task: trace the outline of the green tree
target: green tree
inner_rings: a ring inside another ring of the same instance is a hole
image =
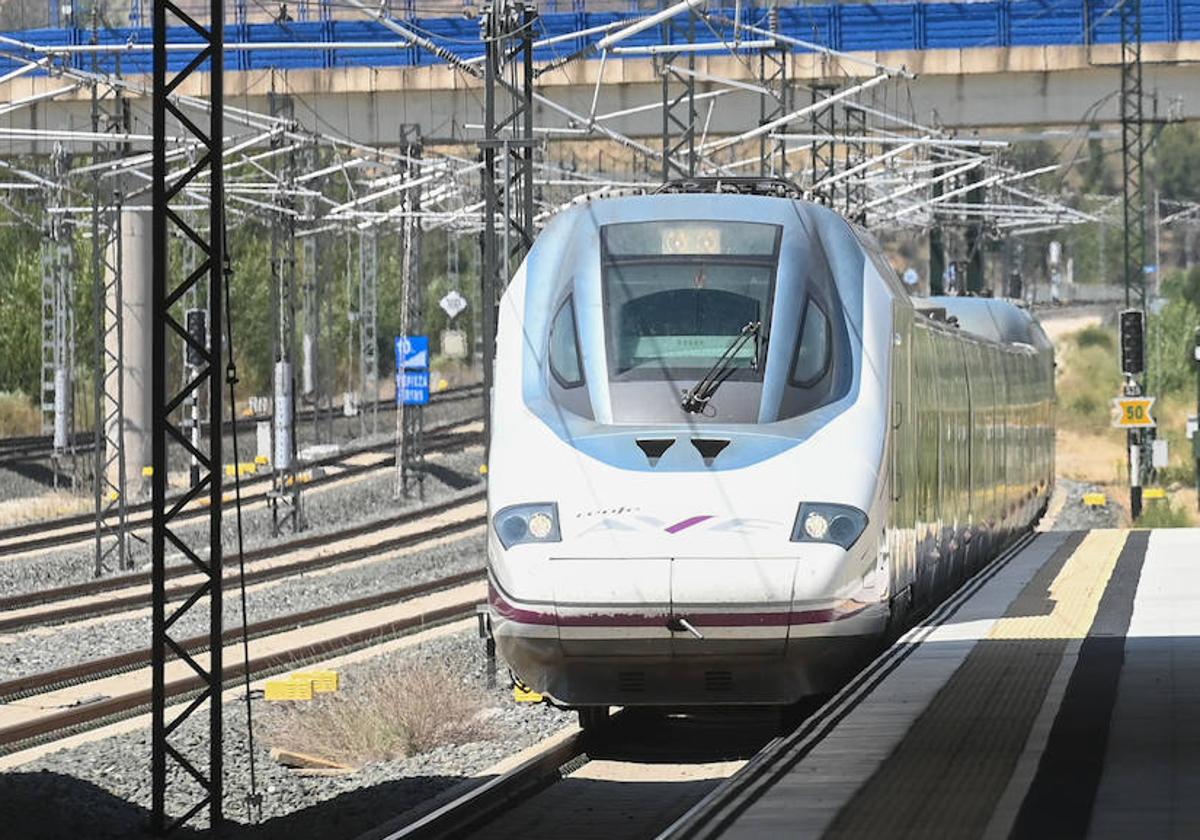
[[[1174,124],[1164,128],[1154,145],[1152,171],[1163,198],[1187,201],[1200,200],[1200,131],[1188,124]]]
[[[33,399],[39,392],[41,331],[41,260],[36,233],[16,227],[0,228],[0,312],[5,313],[0,320],[0,391],[13,391],[22,393]]]

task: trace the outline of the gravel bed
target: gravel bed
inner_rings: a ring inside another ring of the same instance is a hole
[[[7,465],[0,468],[0,501],[4,501],[29,497],[45,493],[53,489],[53,474],[48,465],[40,463],[23,463],[18,465]]]
[[[370,416],[346,418],[339,413],[333,416],[332,430],[323,422],[321,433],[323,442],[333,441],[345,446],[393,439],[395,424],[395,410],[381,406],[375,423]],[[47,493],[53,489],[54,475],[48,458],[0,467],[0,501],[32,497]],[[424,420],[426,427],[460,421],[480,413],[481,407],[480,397],[465,399],[453,399],[443,402],[433,401],[426,407]],[[243,461],[252,461],[256,453],[256,434],[253,428],[239,431],[238,435],[240,454]],[[297,445],[300,450],[318,441],[311,419],[303,419],[296,426]],[[187,452],[177,444],[169,447],[171,470],[186,470],[190,460]],[[223,452],[226,463],[233,463],[233,443],[231,434],[223,435]],[[82,472],[90,473],[93,454],[89,451],[79,454]],[[59,479],[60,487],[69,488],[70,478],[65,466]],[[91,486],[85,477],[81,491],[86,501],[91,499]],[[137,468],[131,465],[131,481],[135,485]],[[136,486],[131,486],[130,493],[136,492]]]
[[[1103,507],[1089,507],[1083,503],[1082,498],[1085,493],[1108,492],[1101,486],[1058,477],[1056,481],[1055,494],[1064,493],[1067,500],[1052,523],[1042,523],[1045,530],[1086,530],[1121,527],[1122,513],[1118,506],[1111,503]]]
[[[450,636],[340,669],[344,692],[352,692],[383,671],[411,661],[440,664],[460,676],[464,684],[487,699],[487,740],[445,747],[402,759],[370,764],[344,776],[307,776],[278,766],[269,758],[269,745],[260,735],[255,746],[258,788],[262,796],[262,822],[251,826],[246,805],[249,759],[243,702],[225,705],[226,814],[235,824],[229,837],[290,840],[312,837],[350,838],[412,808],[500,760],[539,741],[573,721],[573,715],[545,705],[515,704],[502,674],[497,689],[485,689],[486,662],[481,641],[471,633]],[[150,802],[148,730],[112,737],[52,754],[0,775],[0,819],[13,836],[37,840],[61,837],[122,838],[143,836]],[[186,743],[198,750],[207,732],[204,716],[185,722],[172,743]],[[178,784],[167,801],[168,812],[179,814],[191,802],[178,797],[188,789]],[[202,837],[203,819],[175,836]],[[257,700],[254,713],[259,722],[269,711]]]
[[[308,526],[304,533],[334,533],[352,524],[391,515],[403,510],[437,502],[479,484],[478,470],[482,449],[476,447],[438,455],[428,460],[424,499],[394,499],[394,469],[387,468],[334,489],[313,488],[302,495],[305,518]],[[92,543],[88,542],[30,557],[0,559],[0,595],[10,595],[84,582],[93,578],[94,550]],[[288,539],[291,535],[286,529],[279,539],[271,537],[271,513],[264,505],[255,510],[246,509],[243,513],[245,548],[251,549]],[[207,521],[199,518],[174,530],[193,545],[207,542]],[[221,524],[226,555],[236,550],[236,517],[232,510],[226,510]],[[129,543],[135,563],[143,565],[150,563],[149,543],[132,538]]]
[[[356,568],[278,579],[247,591],[247,613],[250,623],[434,580],[452,574],[484,567],[486,552],[483,536],[478,534],[423,550],[369,563]],[[92,622],[85,626],[65,625],[50,634],[45,630],[9,636],[0,642],[0,680],[6,680],[76,664],[82,661],[147,648],[151,635],[151,620],[149,616]],[[175,625],[172,634],[176,639],[205,634],[208,630],[208,611],[203,605],[186,613]],[[227,588],[224,625],[229,629],[241,627],[241,605],[236,588]]]

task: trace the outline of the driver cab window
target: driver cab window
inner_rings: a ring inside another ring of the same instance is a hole
[[[823,376],[828,366],[831,346],[831,333],[829,321],[822,308],[810,297],[806,304],[803,322],[792,369],[791,384],[801,387],[810,387],[816,384]]]
[[[560,385],[565,388],[573,388],[583,384],[583,374],[577,338],[572,300],[569,296],[558,310],[551,325],[549,341],[549,360],[551,372]]]

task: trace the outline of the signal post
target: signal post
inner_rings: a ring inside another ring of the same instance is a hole
[[[1127,429],[1127,444],[1130,485],[1130,517],[1135,520],[1142,515],[1142,478],[1146,471],[1143,452],[1145,430],[1154,428],[1156,424],[1150,412],[1154,397],[1143,397],[1142,388],[1137,377],[1144,373],[1144,333],[1145,319],[1144,312],[1139,309],[1125,309],[1120,314],[1120,354],[1121,370],[1125,377],[1122,396],[1113,400],[1117,412],[1114,421],[1115,427]]]

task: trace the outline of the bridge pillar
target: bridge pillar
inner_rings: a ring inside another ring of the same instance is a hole
[[[108,282],[107,324],[105,332],[109,359],[121,359],[120,371],[123,405],[118,408],[109,394],[105,415],[117,428],[106,430],[107,439],[113,440],[118,433],[122,436],[128,486],[125,491],[140,496],[146,483],[141,471],[151,464],[151,415],[150,383],[152,356],[150,320],[151,268],[151,214],[146,211],[123,209],[121,213],[120,240],[111,242],[107,265],[120,272],[119,282]],[[119,464],[111,460],[108,465],[110,483],[120,488]],[[118,331],[111,322],[118,312],[123,328]],[[121,342],[118,353],[117,341]]]

